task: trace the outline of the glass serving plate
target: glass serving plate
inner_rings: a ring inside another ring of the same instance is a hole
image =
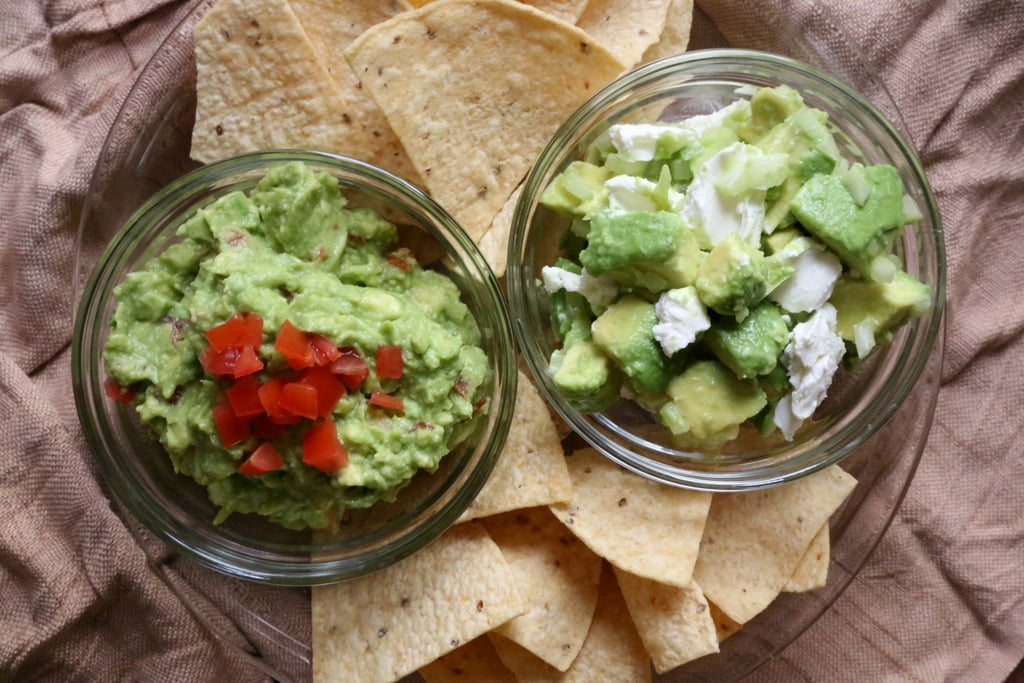
[[[782,594],[769,608],[721,644],[721,653],[703,658],[654,679],[659,682],[712,681],[719,683],[738,680],[779,654],[828,610],[864,565],[891,522],[913,477],[930,429],[936,401],[943,350],[943,328],[920,380],[888,425],[841,463],[860,483],[831,521],[831,561],[827,586],[813,592]],[[84,204],[78,238],[74,288],[78,297],[90,269],[126,217],[160,188],[197,165],[188,155],[195,112],[195,72],[191,29],[213,1],[199,0],[162,44],[144,68],[119,111],[98,160]],[[219,574],[173,552],[122,511],[127,523],[150,560],[150,566],[206,628],[259,671],[281,682],[311,680],[309,589],[257,585]],[[774,42],[787,45],[786,55],[820,66],[864,93],[900,128],[905,129],[893,100],[853,52],[836,54],[781,19],[772,26]],[[766,49],[755,41],[734,47]],[[406,683],[422,680],[413,674]],[[699,47],[725,46],[720,42]]]

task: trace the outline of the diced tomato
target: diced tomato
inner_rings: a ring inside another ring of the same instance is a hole
[[[212,411],[215,423],[222,445],[228,447],[235,445],[246,439],[251,434],[248,422],[235,414],[229,401],[225,400],[215,405]]]
[[[233,314],[227,321],[211,328],[204,335],[216,352],[221,352],[230,346],[259,348],[262,343],[263,321],[259,315],[249,312]]]
[[[239,472],[246,475],[260,475],[280,469],[284,464],[282,457],[274,446],[268,442],[264,442],[258,446],[240,466]]]
[[[131,389],[122,387],[112,378],[106,378],[103,384],[105,394],[115,401],[123,403],[131,403],[134,399],[134,394]]]
[[[309,343],[313,350],[315,366],[324,366],[328,365],[341,356],[341,352],[335,344],[330,339],[323,335],[316,334],[310,336]]]
[[[288,428],[288,424],[275,421],[265,414],[261,414],[251,419],[250,424],[253,435],[262,440],[268,440],[276,438],[284,434]],[[296,422],[300,421],[300,418],[293,416],[288,417]]]
[[[331,413],[337,403],[346,393],[346,388],[343,382],[327,368],[321,367],[314,367],[303,371],[299,377],[299,382],[314,387],[317,393],[317,413],[319,417],[325,417]]]
[[[282,416],[284,414],[279,405],[284,384],[284,379],[280,377],[276,377],[261,385],[257,391],[258,397],[265,412],[270,418]]]
[[[393,378],[397,379],[402,377],[404,368],[403,362],[402,351],[401,347],[390,345],[380,345],[377,350],[376,359],[376,373],[378,377],[385,378]]]
[[[339,376],[342,381],[349,390],[357,390],[365,379],[369,376],[369,368],[366,362],[354,348],[345,347],[338,350],[340,354],[338,358],[332,362],[329,368],[333,373]]]
[[[253,347],[246,346],[241,349],[240,355],[236,361],[232,375],[237,378],[248,376],[263,369],[264,365],[257,355]]]
[[[414,257],[411,251],[407,249],[400,249],[387,255],[387,259],[388,263],[407,273],[413,269],[414,261]]]
[[[250,374],[235,381],[225,392],[236,416],[243,418],[249,418],[265,413],[265,409],[260,400],[258,392],[260,383],[256,376]]]
[[[233,375],[241,352],[239,348],[234,346],[230,346],[218,353],[211,344],[205,348],[199,358],[201,364],[205,370],[211,374],[218,375]]]
[[[369,404],[382,408],[398,412],[404,412],[404,402],[402,398],[377,391],[373,391],[370,396],[369,400]]]
[[[310,336],[286,319],[278,332],[275,342],[275,349],[286,357],[290,366],[296,369],[313,366],[315,362],[314,350],[310,344]]]
[[[333,420],[327,419],[315,422],[303,436],[303,462],[323,472],[335,472],[348,464],[348,453],[338,437],[336,425]]]
[[[311,419],[315,419],[318,414],[318,400],[316,387],[306,384],[298,382],[288,382],[283,385],[278,405],[283,411]]]

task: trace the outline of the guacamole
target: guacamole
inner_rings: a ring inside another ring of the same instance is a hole
[[[234,512],[260,514],[288,528],[332,528],[347,510],[391,499],[421,470],[431,471],[471,433],[475,419],[485,412],[490,371],[477,326],[456,285],[442,273],[421,266],[409,249],[399,246],[399,228],[368,208],[349,208],[334,177],[295,162],[272,169],[249,193],[233,192],[200,209],[177,230],[180,240],[127,276],[115,291],[116,302],[103,359],[116,396],[133,403],[141,420],[153,428],[177,470],[207,488],[211,501],[219,507],[218,524]]]
[[[796,90],[782,86],[760,89],[714,113],[673,123],[621,123],[613,125],[548,185],[540,201],[565,219],[567,227],[558,261],[541,269],[554,329],[561,344],[548,363],[552,379],[567,400],[583,412],[603,411],[624,396],[635,400],[669,430],[680,447],[715,451],[746,426],[790,440],[820,405],[840,365],[857,363],[890,339],[898,327],[928,310],[930,289],[905,271],[891,247],[906,225],[921,218],[894,166],[853,164],[841,156],[825,113],[807,106]]]

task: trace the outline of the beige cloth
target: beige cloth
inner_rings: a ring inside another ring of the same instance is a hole
[[[753,680],[1000,681],[1024,655],[1024,342],[1024,163],[1024,4],[1010,0],[941,0],[897,3],[881,0],[745,2],[738,0],[701,0],[695,20],[694,45],[765,46],[789,52],[809,43],[849,69],[860,59],[879,76],[895,99],[934,186],[944,216],[949,260],[948,342],[935,424],[920,468],[899,514],[871,560],[829,612]],[[266,680],[268,675],[233,655],[234,648],[209,634],[152,572],[128,528],[114,512],[96,480],[75,414],[68,381],[73,237],[93,163],[133,76],[192,3],[178,0],[0,0],[0,305],[0,630],[0,680],[122,680],[233,681]],[[210,606],[202,614],[224,638],[273,660],[279,642],[234,605],[258,605],[275,610],[294,634],[309,628],[301,594],[250,585],[213,582],[184,563],[188,579],[205,586],[227,613]],[[761,5],[786,8],[786,24],[766,17]],[[150,550],[164,558],[160,545],[143,538]]]

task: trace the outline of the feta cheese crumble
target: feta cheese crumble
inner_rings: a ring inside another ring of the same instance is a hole
[[[544,266],[541,273],[543,285],[546,291],[551,294],[561,289],[571,292],[578,292],[587,300],[596,315],[603,311],[618,297],[618,285],[610,278],[593,276],[584,269],[578,274],[557,266]]]
[[[692,344],[696,339],[697,334],[710,328],[711,324],[706,308],[699,298],[695,287],[690,286],[664,291],[656,302],[655,311],[659,322],[652,329],[655,338],[665,353],[670,356]]]
[[[736,196],[729,195],[720,188],[716,181],[726,168],[743,161],[738,157],[749,154],[750,146],[737,142],[723,149],[705,162],[697,172],[686,194],[682,215],[693,227],[703,246],[709,248],[715,246],[731,234],[736,232],[747,243],[753,246],[759,246],[765,220],[765,190],[753,189]]]
[[[835,284],[842,271],[842,265],[838,257],[813,240],[802,237],[794,239],[776,254],[779,258],[795,268],[794,274],[772,291],[769,298],[779,304],[781,308],[791,313],[816,311],[826,303],[831,295]]]

